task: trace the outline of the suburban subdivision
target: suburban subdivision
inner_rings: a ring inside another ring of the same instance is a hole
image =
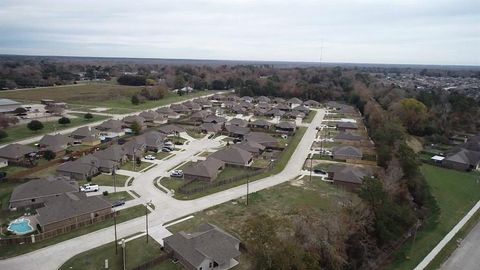
[[[458,93],[418,91],[401,84],[403,78],[385,70],[385,75],[369,68],[276,68],[268,66],[227,66],[167,65],[164,69],[148,71],[147,75],[122,71],[112,80],[108,70],[95,69],[94,78],[80,71],[74,84],[27,89],[11,89],[0,92],[0,260],[0,269],[196,269],[434,269],[456,264],[463,252],[473,252],[466,247],[455,250],[469,233],[477,230],[479,200],[480,136],[477,131],[478,101]],[[428,100],[448,100],[448,110]],[[427,76],[419,70],[417,76]]]

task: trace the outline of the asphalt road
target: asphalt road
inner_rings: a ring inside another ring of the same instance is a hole
[[[461,243],[459,247],[454,251],[446,262],[442,265],[441,270],[476,270],[480,269],[480,223],[478,223]]]

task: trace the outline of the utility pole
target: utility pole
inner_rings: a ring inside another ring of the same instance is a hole
[[[132,151],[133,159],[133,170],[135,173],[135,161],[136,163],[135,158],[135,147],[133,147],[133,153]]]
[[[310,183],[312,180],[312,168],[313,158],[313,154],[311,154],[310,159]]]
[[[115,240],[115,254],[118,255],[118,242],[117,237],[116,222],[116,212],[114,209],[114,224]]]
[[[247,207],[248,205],[249,191],[249,175],[247,175],[247,187],[246,202]]]
[[[145,205],[145,209],[146,225],[146,242],[148,243],[149,234],[148,231],[148,209],[146,203]]]
[[[114,165],[112,173],[113,177],[114,187],[114,193],[116,193],[116,176],[115,165]]]
[[[126,270],[126,244],[125,239],[122,239],[123,256],[123,269]]]

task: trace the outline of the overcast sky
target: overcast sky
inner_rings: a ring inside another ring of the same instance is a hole
[[[0,0],[0,53],[13,54],[131,57],[204,59],[267,60],[379,63],[480,65],[480,0],[289,0],[176,0],[164,1],[84,0],[80,1],[58,0]]]

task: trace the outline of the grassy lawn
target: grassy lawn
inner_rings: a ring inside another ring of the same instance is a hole
[[[193,232],[197,226],[203,223],[211,223],[216,225],[235,236],[242,239],[242,228],[247,218],[259,214],[265,214],[279,218],[283,218],[287,220],[295,220],[295,216],[299,213],[299,209],[307,208],[319,213],[335,213],[340,206],[339,201],[351,200],[358,201],[357,197],[352,193],[348,193],[329,184],[315,179],[308,181],[308,177],[304,177],[301,181],[294,183],[287,182],[271,188],[254,193],[249,196],[249,205],[246,207],[244,198],[231,201],[216,206],[197,213],[193,218],[166,228],[174,233],[181,231]],[[241,262],[239,266],[234,269],[250,269],[248,263],[248,254],[242,254],[240,258]],[[278,226],[280,227],[287,222],[281,222]]]
[[[255,159],[253,162],[252,166],[260,168],[267,168],[270,164],[271,163],[270,160],[263,159],[259,158],[261,159]]]
[[[22,124],[9,127],[5,129],[9,136],[5,138],[0,140],[0,144],[7,143],[18,140],[25,139],[31,137],[37,136],[52,132],[74,127],[110,118],[106,116],[100,116],[96,115],[91,119],[84,119],[82,114],[78,114],[79,118],[70,118],[71,123],[66,125],[60,125],[57,121],[53,121],[43,122],[40,118],[40,121],[44,124],[44,128],[36,132],[32,131],[27,128],[27,124]]]
[[[60,267],[60,269],[104,269],[106,259],[108,259],[109,269],[123,269],[123,265],[122,248],[120,244],[118,247],[118,255],[115,254],[115,243],[112,242],[79,254],[73,257]],[[157,257],[163,253],[160,244],[156,242],[153,238],[149,237],[147,244],[147,236],[143,236],[136,239],[126,242],[126,269],[131,269]]]
[[[304,123],[311,123],[315,116],[317,112],[318,111],[310,110],[308,114],[302,121]]]
[[[290,140],[287,147],[281,153],[278,159],[272,169],[266,172],[250,177],[248,181],[253,181],[261,179],[281,172],[289,161],[291,156],[305,133],[306,129],[305,127],[300,127],[297,131],[294,136],[290,137]],[[182,200],[190,200],[198,198],[234,187],[244,184],[247,182],[246,178],[240,180],[223,185],[215,187],[193,194],[188,195],[182,194],[175,192],[174,198]],[[162,179],[161,182],[166,188],[177,190],[181,186],[183,179],[175,180],[170,180]],[[220,177],[223,172],[219,174],[219,179]],[[225,175],[232,173],[228,171],[226,171],[229,173]],[[199,185],[203,185],[200,182]]]
[[[63,241],[87,234],[94,231],[109,227],[113,225],[113,219],[110,219],[103,222],[98,223],[72,231],[68,233],[33,244],[26,245],[22,245],[0,246],[0,259],[3,259],[24,254],[48,246],[59,243]],[[145,207],[142,205],[138,205],[129,208],[117,211],[120,214],[117,218],[117,224],[145,215]]]
[[[421,170],[431,188],[432,192],[438,203],[441,212],[437,224],[429,224],[422,230],[417,233],[415,242],[409,241],[397,252],[395,261],[389,269],[413,269],[438,243],[471,208],[480,198],[480,186],[477,182],[479,175],[478,173],[470,173],[446,169],[428,165],[423,165]]]
[[[186,181],[182,178],[165,177],[160,180],[160,184],[166,188],[170,190],[176,190],[182,186],[185,182]]]
[[[106,196],[104,196],[102,197],[112,203],[120,200],[127,201],[135,199],[126,191],[122,191],[120,192],[110,193]]]
[[[22,171],[24,171],[30,169],[25,167],[19,166],[12,165],[8,166],[5,167],[1,168],[0,167],[0,171],[8,173],[7,174],[7,176],[9,176]]]
[[[114,179],[113,175],[105,174],[99,174],[99,175],[92,178],[91,183],[97,184],[101,186],[114,186]],[[126,181],[129,177],[127,176],[116,174],[116,183],[117,187],[122,187],[124,186]],[[84,180],[77,182],[81,185],[85,184],[88,182],[85,180]]]
[[[196,131],[191,129],[187,129],[187,131],[186,131],[188,135],[196,139],[198,139],[202,138],[206,136],[206,134],[199,132]]]
[[[162,99],[157,101],[149,101],[136,105],[131,105],[131,96],[139,92],[144,87],[140,86],[130,86],[102,83],[86,83],[88,84],[65,86],[67,87],[51,87],[39,89],[26,90],[2,93],[2,97],[27,102],[34,102],[38,103],[41,99],[47,98],[65,102],[69,104],[71,108],[79,110],[91,109],[97,107],[106,107],[112,109],[105,112],[112,113],[127,113],[135,111],[143,110],[176,102],[192,98],[199,97],[213,93],[213,91],[201,91],[182,96],[178,96],[177,94],[170,92]]]
[[[170,152],[158,152],[156,153],[147,153],[150,154],[156,157],[156,159],[162,159],[173,154],[169,153]]]
[[[146,162],[142,161],[140,165],[139,166],[136,162],[135,164],[135,168],[134,170],[134,166],[133,162],[129,161],[130,162],[127,162],[120,167],[120,169],[124,170],[135,171],[137,172],[146,168],[149,166],[150,166],[154,163]]]

